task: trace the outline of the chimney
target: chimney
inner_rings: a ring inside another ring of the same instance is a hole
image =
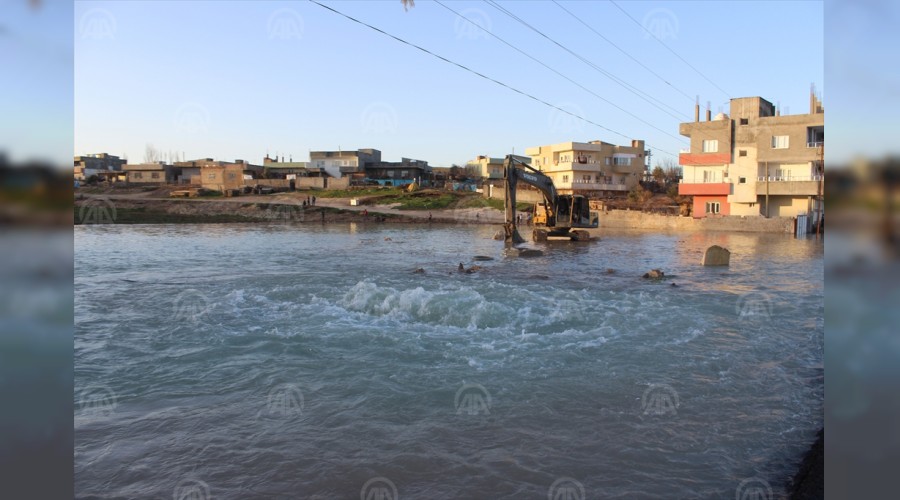
[[[810,97],[810,114],[820,114],[824,112],[821,100],[816,93],[814,84],[811,84]]]
[[[711,106],[710,101],[707,102],[706,113],[706,120],[707,122],[711,121]]]
[[[696,98],[695,105],[695,122],[699,122],[700,120],[700,113],[699,94]]]

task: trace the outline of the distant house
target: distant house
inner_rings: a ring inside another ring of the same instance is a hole
[[[329,175],[333,177],[340,178],[346,175],[352,178],[361,179],[365,177],[365,169],[376,164],[381,162],[381,152],[376,149],[367,148],[353,151],[310,151],[310,166],[314,168],[320,168]]]
[[[479,155],[474,160],[467,162],[466,167],[467,174],[471,177],[475,178],[479,178],[484,182],[495,184],[504,179],[503,166],[505,158],[497,158]],[[512,155],[514,158],[527,164],[531,164],[531,158],[526,156]]]
[[[127,162],[123,158],[105,153],[100,153],[74,157],[74,167],[73,171],[75,179],[81,181],[89,180],[93,175],[109,181],[124,180],[124,175],[122,172],[122,166]]]
[[[277,158],[270,158],[267,154],[263,161],[263,170],[262,177],[272,179],[295,179],[298,177],[322,177],[328,175],[323,168],[313,167],[311,162],[294,162],[290,160],[286,162]]]
[[[165,164],[165,162],[157,162],[155,163],[131,164],[122,165],[122,169],[125,174],[125,181],[130,184],[163,184],[175,182],[176,170],[174,166]]]
[[[381,162],[366,168],[365,172],[366,176],[366,181],[378,183],[384,185],[400,186],[422,181],[430,177],[430,168],[427,161],[418,160],[406,158],[401,158],[401,162]]]
[[[237,189],[243,186],[243,181],[247,178],[259,178],[265,170],[263,166],[249,164],[239,159],[233,162],[217,161],[210,158],[199,159],[181,162],[175,162],[174,166],[180,168],[180,175],[179,182],[199,185],[205,188],[220,191],[226,189]]]

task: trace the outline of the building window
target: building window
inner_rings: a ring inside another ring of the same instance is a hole
[[[747,151],[745,150],[739,150],[739,156],[742,157],[746,157],[747,155]]]
[[[773,136],[771,144],[773,149],[785,149],[789,148],[789,136],[785,135],[780,136]]]
[[[740,121],[740,125],[748,125],[749,123],[749,119],[747,118],[741,118]]]
[[[610,165],[610,159],[609,157],[605,157],[605,165]]]
[[[720,177],[716,171],[710,170],[703,170],[703,182],[706,183],[720,182]]]
[[[159,174],[158,172],[154,172],[152,173],[151,174],[151,178],[154,179],[159,179]]]
[[[631,165],[631,158],[615,157],[613,158],[614,164],[614,165],[621,166],[626,166]]]
[[[709,214],[716,214],[720,213],[720,203],[718,202],[706,202],[705,206],[706,208],[706,213]]]
[[[568,183],[569,181],[569,176],[567,175],[563,175],[562,180],[563,183]]]
[[[407,178],[408,176],[408,172],[407,170],[403,170],[402,172],[401,170],[401,178]]]
[[[229,173],[228,176],[229,180],[234,180],[236,178],[236,174],[232,172],[233,173]]]
[[[134,174],[134,178],[137,179],[141,179],[142,177],[142,173],[140,172],[135,172]]]
[[[582,180],[585,182],[591,182],[591,175],[583,175],[583,176]]]
[[[208,180],[215,180],[216,178],[216,174],[214,173],[209,173],[208,176]]]
[[[739,184],[745,184],[746,182],[746,177],[739,177]]]
[[[714,153],[718,151],[718,140],[703,140],[702,145],[702,153]]]

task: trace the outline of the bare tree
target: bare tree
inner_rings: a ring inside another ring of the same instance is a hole
[[[161,155],[159,150],[156,147],[149,143],[147,143],[145,147],[144,159],[144,163],[155,163],[159,161]]]
[[[661,166],[664,172],[664,177],[667,182],[677,182],[681,178],[682,174],[682,168],[678,164],[673,158],[665,158],[658,167]]]

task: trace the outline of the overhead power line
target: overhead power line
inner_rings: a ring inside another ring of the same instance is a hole
[[[638,59],[630,54],[626,51],[610,40],[586,22],[580,17],[568,10],[555,0],[550,0],[564,11],[599,37],[614,47],[628,57],[676,91],[693,102],[694,98],[675,86],[663,77],[651,69]]]
[[[366,27],[406,45],[432,56],[442,61],[457,67],[512,91],[542,104],[590,124],[627,139],[631,139],[631,137],[573,113],[497,80],[428,50],[422,47],[391,34],[385,31],[321,3],[315,0],[309,0],[310,2],[319,6],[351,21]],[[678,157],[675,154],[659,148],[650,148],[671,156]]]
[[[724,90],[698,69],[692,65],[663,41],[639,22],[613,0],[608,0],[637,25],[651,36],[684,63],[711,84],[724,94],[730,98],[731,94]]]
[[[682,114],[676,109],[662,102],[621,79],[547,35],[497,3],[493,0],[484,0],[484,2],[533,31],[570,54],[598,72],[663,112],[679,120],[686,118],[687,115]],[[671,112],[662,108],[664,106],[673,111]]]
[[[579,83],[535,57],[525,52],[507,41],[464,16],[446,5],[439,0],[435,0],[436,3],[482,31],[544,67],[582,89],[602,101],[616,108],[650,127],[679,141],[684,142],[684,139],[676,136],[656,126],[624,108],[605,98]]]

